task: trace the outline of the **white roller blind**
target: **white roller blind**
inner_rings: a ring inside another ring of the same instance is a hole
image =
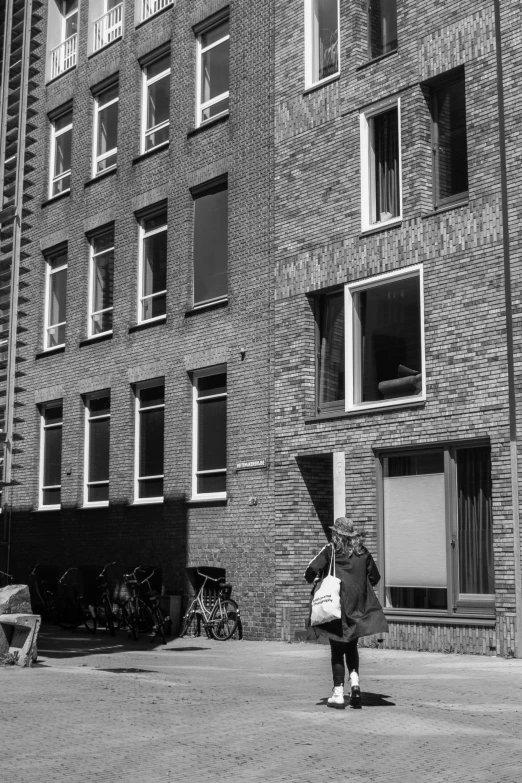
[[[403,476],[384,479],[385,572],[387,587],[415,587],[438,588],[447,586],[444,473],[413,476]]]

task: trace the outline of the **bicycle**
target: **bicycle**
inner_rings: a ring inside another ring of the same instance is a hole
[[[111,566],[115,565],[115,562],[106,564],[97,578],[99,592],[95,608],[96,619],[98,624],[103,621],[111,636],[115,635],[116,626],[117,622],[117,618],[110,595],[107,578],[107,569]]]
[[[164,614],[160,605],[158,593],[151,587],[150,580],[155,574],[157,569],[153,569],[151,573],[138,582],[140,595],[140,601],[143,602],[142,613],[143,622],[149,626],[152,620],[152,626],[150,630],[155,630],[154,641],[159,634],[162,638],[165,645],[166,643],[166,637],[170,635],[171,625],[170,618]],[[135,571],[143,571],[143,568],[138,567]]]
[[[41,563],[37,563],[33,568],[30,575],[30,589],[32,596],[33,605],[41,607],[40,613],[53,623],[59,624],[60,614],[57,601],[58,583],[58,570],[56,566],[51,566]]]
[[[149,633],[156,629],[153,641],[160,634],[166,644],[167,623],[159,605],[158,593],[151,589],[150,580],[156,572],[156,568],[140,582],[136,573],[143,570],[142,566],[137,566],[132,573],[122,575],[129,593],[128,599],[122,607],[123,622],[130,630],[134,639],[137,640],[140,632]]]
[[[6,572],[0,571],[0,588],[6,587],[11,585],[14,577]]]
[[[189,633],[195,636],[200,636],[201,623],[206,632],[215,639],[223,641],[230,639],[238,627],[240,620],[240,614],[238,604],[230,596],[233,587],[222,578],[215,579],[196,569],[197,575],[203,579],[203,583],[184,614],[180,634],[180,638]],[[210,609],[205,606],[204,597],[204,591],[208,581],[216,583],[218,594]]]
[[[94,604],[88,602],[80,585],[81,577],[79,569],[74,567],[68,569],[57,582],[62,593],[58,597],[57,603],[58,611],[58,623],[63,628],[74,630],[82,623],[90,634],[94,634],[97,629],[97,621]]]

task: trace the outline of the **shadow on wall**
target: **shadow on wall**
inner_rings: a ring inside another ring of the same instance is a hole
[[[330,541],[331,535],[330,526],[333,520],[334,497],[333,476],[333,454],[297,456],[296,460],[318,520],[321,524],[326,538]]]

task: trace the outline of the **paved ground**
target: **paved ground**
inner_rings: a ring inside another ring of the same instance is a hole
[[[522,776],[522,661],[486,658],[362,649],[361,655],[362,710],[331,710],[324,704],[331,690],[328,650],[325,646],[245,641],[215,642],[203,638],[175,640],[164,646],[153,646],[149,639],[128,640],[122,632],[112,640],[103,632],[91,637],[47,627],[41,636],[36,668],[0,667],[0,780],[10,783],[135,783],[253,781],[268,783],[412,782],[437,781],[520,783]]]

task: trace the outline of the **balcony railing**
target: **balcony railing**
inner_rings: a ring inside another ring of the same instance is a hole
[[[97,51],[123,35],[123,3],[121,3],[94,22],[94,51]]]
[[[142,21],[144,21],[157,13],[161,10],[169,5],[173,4],[174,0],[142,0]]]
[[[74,34],[68,38],[51,51],[51,78],[54,78],[68,70],[75,67],[77,63],[77,49],[78,35]]]

